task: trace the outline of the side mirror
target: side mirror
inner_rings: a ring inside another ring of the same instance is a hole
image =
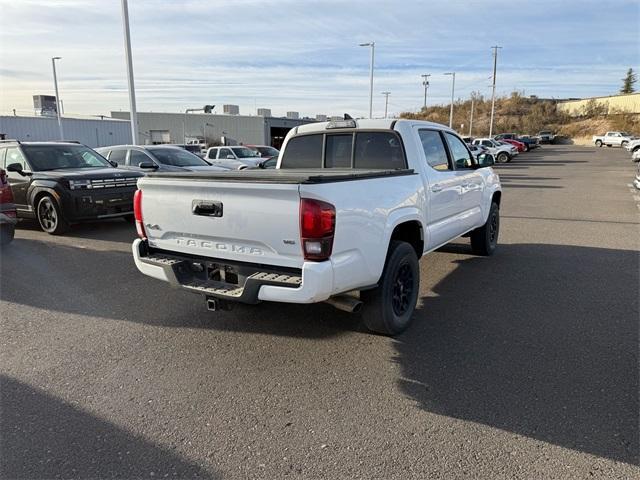
[[[152,162],[142,162],[139,164],[139,168],[144,169],[152,169],[154,170],[159,168],[157,165]]]
[[[109,160],[109,163],[115,168],[119,167],[118,166],[118,163],[115,161],[113,161]]]
[[[13,163],[6,166],[6,170],[10,172],[16,172],[22,174],[23,168],[21,164],[19,163]]]
[[[495,162],[493,155],[489,153],[481,153],[477,158],[478,164],[480,168],[494,166]]]
[[[226,159],[235,160],[235,157],[232,155],[228,155],[227,154]]]
[[[17,163],[13,163],[6,166],[6,171],[11,172],[15,172],[21,175],[22,176],[27,176],[31,175],[31,172],[25,171],[23,168],[22,164],[15,162]]]

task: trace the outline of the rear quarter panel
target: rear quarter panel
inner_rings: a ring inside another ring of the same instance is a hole
[[[333,295],[356,288],[373,285],[379,281],[386,259],[387,251],[391,235],[395,226],[405,221],[414,220],[422,221],[423,217],[421,213],[424,196],[424,186],[418,174],[393,177],[300,186],[301,197],[318,199],[333,204],[336,209],[336,225],[333,249],[331,259],[334,268]]]

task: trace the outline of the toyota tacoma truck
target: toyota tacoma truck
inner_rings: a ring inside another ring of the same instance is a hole
[[[227,309],[235,302],[254,304],[264,301],[299,303],[328,302],[341,309],[354,312],[361,310],[365,326],[375,332],[394,336],[408,327],[420,292],[419,258],[460,236],[469,236],[474,253],[490,256],[497,247],[501,188],[498,175],[492,170],[493,157],[487,153],[474,157],[460,137],[452,130],[438,123],[404,120],[345,120],[298,126],[288,133],[276,169],[218,172],[152,173],[140,179],[133,203],[138,237],[132,247],[136,267],[144,274],[205,297],[208,310]]]

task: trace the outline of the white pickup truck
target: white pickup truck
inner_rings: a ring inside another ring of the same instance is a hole
[[[597,147],[601,147],[605,144],[607,147],[616,146],[626,147],[632,140],[636,139],[636,137],[625,132],[612,131],[607,133],[604,135],[593,135],[592,140]]]
[[[208,310],[227,309],[233,301],[254,304],[264,301],[299,303],[328,302],[348,312],[362,310],[364,323],[372,331],[390,335],[404,331],[411,319],[419,293],[420,276],[418,262],[420,256],[468,233],[474,253],[488,256],[497,248],[501,186],[490,153],[474,158],[456,132],[442,125],[418,120],[347,120],[298,126],[288,133],[276,169],[200,173],[152,173],[139,180],[134,206],[138,236],[132,247],[136,265],[142,273],[206,297]]]

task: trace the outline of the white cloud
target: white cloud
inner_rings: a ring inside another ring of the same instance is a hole
[[[638,24],[638,8],[633,2],[619,2],[616,19],[602,15],[602,4],[594,1],[553,2],[546,0],[535,3],[495,0],[480,2],[449,1],[423,2],[308,0],[185,1],[129,0],[138,106],[140,110],[179,111],[206,103],[236,103],[244,113],[252,113],[255,106],[271,108],[277,115],[293,109],[307,115],[348,112],[362,116],[368,109],[368,50],[357,46],[362,41],[376,40],[375,110],[381,114],[384,103],[380,91],[391,90],[390,105],[394,111],[419,108],[422,101],[421,73],[431,73],[430,102],[443,103],[449,99],[450,77],[441,76],[444,71],[457,70],[457,96],[466,97],[473,89],[487,93],[491,71],[491,44],[500,43],[498,91],[524,90],[528,94],[557,97],[615,93],[626,68],[640,64],[632,46],[637,39],[633,28],[620,28],[619,17],[627,18],[627,25]],[[128,108],[119,0],[50,1],[0,0],[3,18],[20,18],[20,22],[4,22],[0,35],[0,113],[14,109],[31,112],[31,95],[52,93],[51,57],[58,54],[60,90],[67,112],[93,114]]]

